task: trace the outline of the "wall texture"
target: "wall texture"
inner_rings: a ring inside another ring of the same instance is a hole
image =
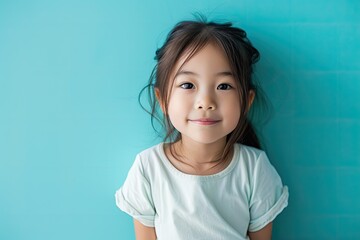
[[[200,12],[214,20],[229,20],[246,30],[254,45],[260,50],[262,57],[256,68],[256,74],[273,105],[272,118],[264,128],[263,135],[269,157],[290,189],[289,207],[274,221],[274,239],[294,240],[319,239],[360,239],[360,28],[359,1],[343,0],[297,1],[293,0],[255,1],[246,0],[122,1],[81,1],[77,0],[53,1],[19,1],[1,0],[0,5],[0,239],[12,240],[29,239],[39,240],[76,239],[134,239],[132,219],[115,207],[114,192],[123,182],[137,152],[160,141],[151,128],[149,117],[139,107],[137,95],[146,82],[153,67],[155,49],[161,45],[168,31],[177,21],[192,18],[191,12]]]

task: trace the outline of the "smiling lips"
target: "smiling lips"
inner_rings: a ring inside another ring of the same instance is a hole
[[[213,125],[221,121],[219,120],[218,120],[207,118],[199,118],[201,119],[197,119],[191,120],[191,119],[188,121],[201,125]]]

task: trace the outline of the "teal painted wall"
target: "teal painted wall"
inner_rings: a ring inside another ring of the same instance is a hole
[[[142,111],[137,102],[138,91],[145,85],[154,64],[154,52],[163,42],[165,35],[177,21],[190,18],[192,12],[200,11],[212,19],[229,20],[248,31],[249,37],[263,56],[257,67],[257,76],[273,105],[273,116],[264,129],[264,137],[270,158],[290,190],[289,206],[275,221],[273,239],[360,239],[360,28],[359,1],[296,0],[256,1],[245,0],[123,1],[39,1],[12,1],[0,0],[0,240],[31,239],[37,240],[78,239],[134,239],[132,219],[115,207],[114,192],[123,182],[137,152],[160,141],[151,128],[148,115]]]

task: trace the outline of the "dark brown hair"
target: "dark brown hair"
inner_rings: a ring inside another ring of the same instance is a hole
[[[168,35],[163,46],[157,49],[155,59],[157,63],[152,72],[150,78],[149,83],[141,92],[139,96],[139,101],[143,92],[147,89],[149,96],[149,101],[151,108],[149,112],[152,116],[151,121],[153,128],[159,133],[155,126],[154,119],[158,120],[161,124],[166,133],[164,141],[176,142],[182,137],[172,125],[168,116],[159,111],[159,104],[156,99],[155,92],[156,87],[159,90],[164,109],[167,110],[169,97],[169,89],[172,85],[174,81],[171,77],[177,62],[185,53],[189,53],[186,58],[185,62],[189,60],[194,54],[203,48],[206,44],[213,43],[220,47],[225,53],[228,59],[233,75],[236,80],[238,90],[240,98],[240,112],[241,116],[236,128],[227,137],[227,142],[222,157],[227,156],[235,142],[255,147],[260,148],[259,140],[250,122],[248,114],[249,98],[250,90],[254,91],[256,95],[256,99],[259,99],[259,89],[252,79],[253,71],[253,64],[259,60],[259,53],[257,49],[253,47],[247,36],[245,31],[239,28],[235,27],[230,23],[223,23],[207,22],[203,19],[195,21],[182,21],[175,25]]]

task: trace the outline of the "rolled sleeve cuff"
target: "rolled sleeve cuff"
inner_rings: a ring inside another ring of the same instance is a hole
[[[120,210],[121,210],[126,213],[133,217],[133,218],[137,220],[144,225],[148,227],[154,227],[154,216],[140,214],[130,203],[126,201],[122,192],[120,188],[115,194],[116,204]]]
[[[283,210],[288,204],[288,199],[289,195],[287,186],[284,186],[280,197],[273,207],[266,213],[262,216],[256,219],[250,221],[249,227],[248,230],[249,232],[253,232],[257,231],[261,229],[274,220]]]

